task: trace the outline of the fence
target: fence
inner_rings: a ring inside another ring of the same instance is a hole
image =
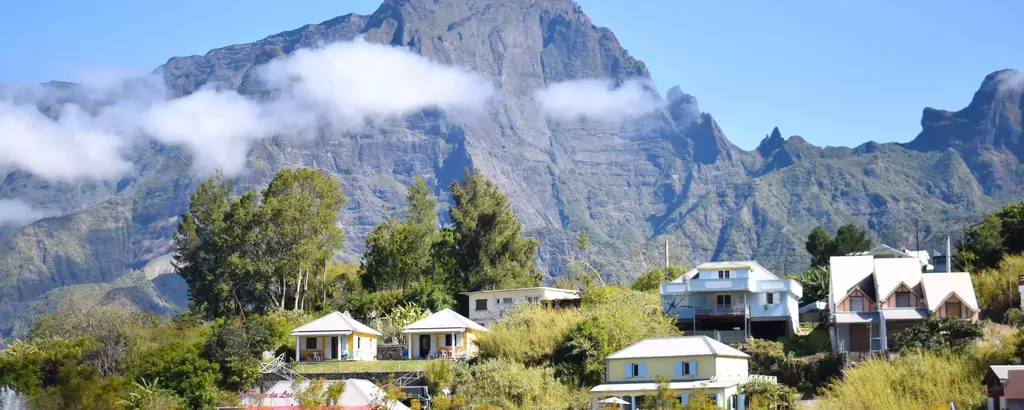
[[[746,335],[745,331],[739,330],[711,330],[703,331],[699,330],[693,332],[694,335],[701,336],[706,336],[727,344],[740,343],[744,343],[746,340]]]

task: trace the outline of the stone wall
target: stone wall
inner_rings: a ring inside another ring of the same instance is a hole
[[[401,345],[378,345],[377,350],[377,360],[403,360],[402,351],[405,347]]]

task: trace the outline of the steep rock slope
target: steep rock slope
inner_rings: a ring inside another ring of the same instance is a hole
[[[925,110],[924,133],[907,145],[868,143],[856,148],[816,147],[774,129],[758,149],[747,152],[731,144],[711,115],[700,111],[696,99],[675,87],[666,94],[664,110],[626,124],[547,119],[533,99],[535,90],[566,79],[603,78],[618,82],[650,77],[643,63],[628,55],[608,29],[596,27],[575,3],[567,0],[388,0],[370,16],[350,14],[254,42],[213,50],[203,56],[174,57],[158,70],[174,95],[186,95],[207,86],[259,97],[262,88],[253,74],[259,65],[296,49],[363,36],[367,41],[409,48],[431,60],[467,67],[490,76],[502,92],[486,120],[466,121],[430,110],[356,134],[321,134],[311,141],[278,138],[260,142],[249,155],[248,171],[237,179],[238,190],[264,185],[280,167],[319,166],[340,178],[349,201],[341,216],[347,238],[343,256],[353,261],[362,252],[365,233],[383,218],[382,207],[401,207],[405,185],[418,173],[439,193],[468,166],[476,166],[505,192],[528,233],[541,241],[538,264],[553,274],[559,272],[576,231],[585,223],[594,241],[593,255],[612,279],[633,276],[644,266],[663,260],[664,241],[670,241],[673,261],[683,263],[732,257],[757,258],[778,271],[796,271],[806,264],[802,240],[816,224],[864,223],[885,242],[911,244],[916,219],[926,244],[1019,193],[1017,147],[1008,143],[993,144],[989,162],[973,159],[975,144],[967,141],[1018,141],[1020,134],[1019,102],[1016,118],[1006,93],[979,91],[968,110],[938,115]],[[46,219],[20,229],[0,246],[0,333],[10,332],[13,317],[50,289],[76,284],[109,282],[167,252],[171,231],[198,179],[190,172],[186,150],[152,144],[132,154],[137,168],[119,180],[74,184],[54,184],[11,170],[0,187],[0,197],[30,198],[37,204],[55,204],[70,215]]]

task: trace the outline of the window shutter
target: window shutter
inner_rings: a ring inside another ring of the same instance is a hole
[[[681,396],[681,403],[684,405],[688,404],[689,398],[689,393],[683,393]]]
[[[638,376],[641,377],[647,377],[646,368],[646,363],[640,363],[639,365]]]
[[[695,361],[690,361],[689,364],[689,368],[690,372],[689,375],[694,376],[697,374],[697,370],[696,365],[697,367],[697,362]]]
[[[722,394],[720,393],[716,393],[715,396],[715,404],[721,407],[723,403],[722,402]]]
[[[683,362],[679,361],[681,362],[674,362],[674,376],[679,377],[679,376],[683,376]]]
[[[632,376],[632,363],[626,363],[625,366],[625,378],[631,378]]]

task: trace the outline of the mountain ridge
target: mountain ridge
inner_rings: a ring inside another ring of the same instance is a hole
[[[341,214],[347,237],[343,258],[355,262],[363,248],[362,237],[385,216],[383,210],[402,206],[406,185],[419,173],[438,194],[468,166],[478,167],[508,196],[527,233],[541,241],[537,266],[556,275],[574,246],[573,236],[585,224],[593,241],[593,258],[611,280],[623,280],[664,259],[664,241],[671,242],[673,262],[685,263],[728,258],[760,259],[771,268],[790,274],[806,264],[802,240],[814,225],[865,224],[878,238],[896,245],[909,242],[913,219],[924,219],[922,237],[932,242],[1021,192],[1016,151],[1012,103],[980,103],[959,116],[925,110],[922,133],[909,144],[867,142],[856,147],[817,147],[794,135],[787,138],[776,127],[755,150],[745,151],[730,142],[711,114],[701,111],[696,98],[673,86],[665,95],[662,108],[623,125],[552,118],[535,105],[535,91],[563,81],[606,78],[621,86],[634,79],[651,80],[645,64],[629,55],[609,29],[595,26],[577,4],[567,0],[386,1],[371,15],[348,14],[247,43],[218,48],[199,56],[173,57],[157,69],[173,98],[188,95],[206,87],[240,92],[258,99],[262,90],[255,74],[259,65],[296,50],[362,37],[369,42],[403,47],[434,61],[467,67],[492,79],[503,94],[484,121],[466,122],[431,109],[357,133],[321,134],[309,142],[280,136],[256,142],[249,153],[246,171],[237,177],[237,189],[260,187],[281,167],[315,166],[342,180],[349,202]],[[10,332],[10,318],[51,289],[83,283],[108,283],[168,252],[171,231],[199,177],[188,168],[192,154],[182,147],[154,143],[138,147],[130,159],[136,168],[116,179],[75,184],[51,183],[21,171],[9,171],[0,188],[0,198],[27,198],[37,205],[55,204],[68,215],[42,220],[16,230],[0,247],[0,333]],[[980,151],[956,140],[1008,141]],[[985,127],[994,106],[1001,121]],[[1012,98],[992,91],[976,97]],[[946,147],[927,141],[952,141]]]

